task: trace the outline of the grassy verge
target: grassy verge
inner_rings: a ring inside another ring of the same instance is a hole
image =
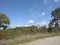
[[[56,36],[60,36],[60,33],[52,33],[48,34],[50,33],[46,33],[44,34],[42,35],[44,36],[36,34],[31,36],[31,37],[26,38],[21,40],[17,40],[9,41],[8,42],[4,44],[0,44],[1,45],[14,45],[23,44],[31,41],[35,41],[35,40],[44,38]],[[38,35],[38,36],[37,37],[37,35]],[[34,36],[34,37],[33,38],[33,36]]]

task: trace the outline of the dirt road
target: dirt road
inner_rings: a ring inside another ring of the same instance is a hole
[[[57,37],[53,37],[42,39],[34,41],[24,44],[22,45],[60,45],[60,36],[55,36]],[[21,45],[20,43],[19,45]]]

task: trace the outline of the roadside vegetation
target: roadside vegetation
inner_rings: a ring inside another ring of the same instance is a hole
[[[38,28],[37,26],[33,26],[23,27],[18,27],[14,28],[6,29],[10,23],[10,21],[8,17],[3,14],[0,14],[0,28],[3,28],[3,30],[0,30],[0,45],[16,45],[20,43],[30,42],[30,41],[43,38],[48,37],[54,36],[58,36],[59,35],[60,37],[60,21],[59,23],[60,19],[60,8],[58,8],[53,11],[52,12],[52,18],[53,18],[50,22],[48,26],[48,29],[46,26],[40,27]],[[6,42],[6,43],[5,44],[5,42]]]
[[[60,36],[60,28],[52,28],[52,31],[50,32],[48,32],[48,28],[41,27],[38,31],[36,27],[31,27],[33,28],[29,27],[18,27],[16,28],[4,30],[0,30],[0,45],[16,45],[21,44],[32,41],[39,39],[46,38],[47,37]],[[2,41],[2,42],[1,43],[1,41]]]

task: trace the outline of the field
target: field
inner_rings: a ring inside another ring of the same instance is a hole
[[[38,29],[35,27],[30,28],[32,27],[27,27],[21,28],[20,26],[19,28],[15,28],[4,30],[0,30],[0,45],[16,45],[21,44],[32,41],[39,39],[46,38],[47,37],[60,36],[60,32],[59,34],[60,31],[58,30],[52,30],[52,32],[48,32],[48,29],[43,27],[44,28],[40,28],[40,30],[36,30]],[[56,27],[56,29],[57,29],[57,28]]]

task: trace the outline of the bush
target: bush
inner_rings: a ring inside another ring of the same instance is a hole
[[[36,26],[31,26],[29,27],[18,27],[5,30],[0,30],[0,40],[3,40],[12,39],[16,37],[18,37],[22,35],[30,34],[41,33],[54,32],[60,32],[60,28],[56,27],[52,28],[52,29],[44,27],[39,28],[39,31]],[[49,30],[48,31],[48,29],[49,29]]]

